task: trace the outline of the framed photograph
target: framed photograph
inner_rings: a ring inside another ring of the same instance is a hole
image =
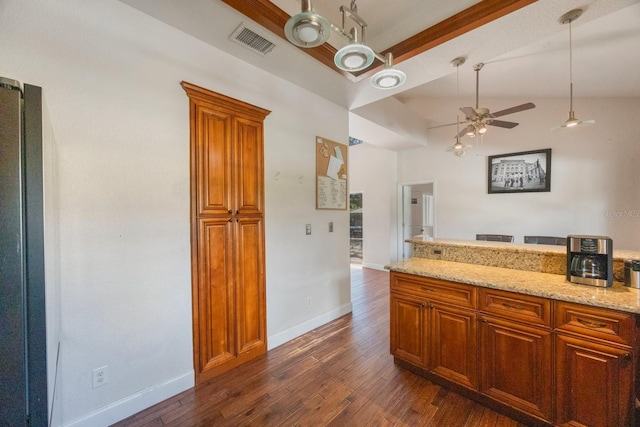
[[[551,172],[551,149],[543,149],[533,151],[521,152],[490,156],[488,158],[488,193],[510,193],[533,192],[550,192]]]

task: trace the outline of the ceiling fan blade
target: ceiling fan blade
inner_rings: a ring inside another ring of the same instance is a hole
[[[526,103],[521,105],[513,107],[493,113],[490,115],[493,117],[498,117],[530,109],[535,108],[535,104],[531,103]]]
[[[497,120],[491,120],[486,123],[488,125],[511,129],[517,126],[518,126],[519,123],[505,121]]]
[[[459,109],[464,113],[466,117],[471,118],[476,117],[477,115],[476,110],[471,107],[463,107]]]
[[[455,125],[457,124],[455,121],[454,123],[450,123],[426,128],[429,129],[427,130],[434,129],[444,127]],[[466,122],[460,122],[461,124]]]

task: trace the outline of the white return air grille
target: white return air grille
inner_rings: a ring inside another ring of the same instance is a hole
[[[254,30],[242,23],[230,36],[229,39],[234,42],[243,46],[263,56],[270,52],[276,45],[259,34]]]

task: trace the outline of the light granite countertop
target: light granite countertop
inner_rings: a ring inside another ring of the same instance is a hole
[[[596,287],[569,283],[563,275],[519,270],[497,267],[421,258],[412,258],[387,265],[385,268],[392,271],[459,282],[479,286],[544,297],[556,300],[572,302],[633,313],[640,314],[640,289],[626,287],[620,282],[615,282],[611,288]]]
[[[474,249],[484,248],[489,249],[504,249],[515,252],[537,254],[557,254],[566,255],[566,246],[534,244],[513,243],[486,241],[460,240],[454,239],[439,239],[425,240],[421,238],[412,238],[405,241],[420,245],[435,246],[446,246]],[[640,259],[640,252],[638,251],[619,249],[614,249],[612,256],[616,259],[622,260],[627,259]]]

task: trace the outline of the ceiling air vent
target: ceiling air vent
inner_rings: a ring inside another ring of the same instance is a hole
[[[254,30],[242,23],[230,36],[229,39],[234,42],[243,46],[263,56],[270,52],[276,45],[259,34]]]

